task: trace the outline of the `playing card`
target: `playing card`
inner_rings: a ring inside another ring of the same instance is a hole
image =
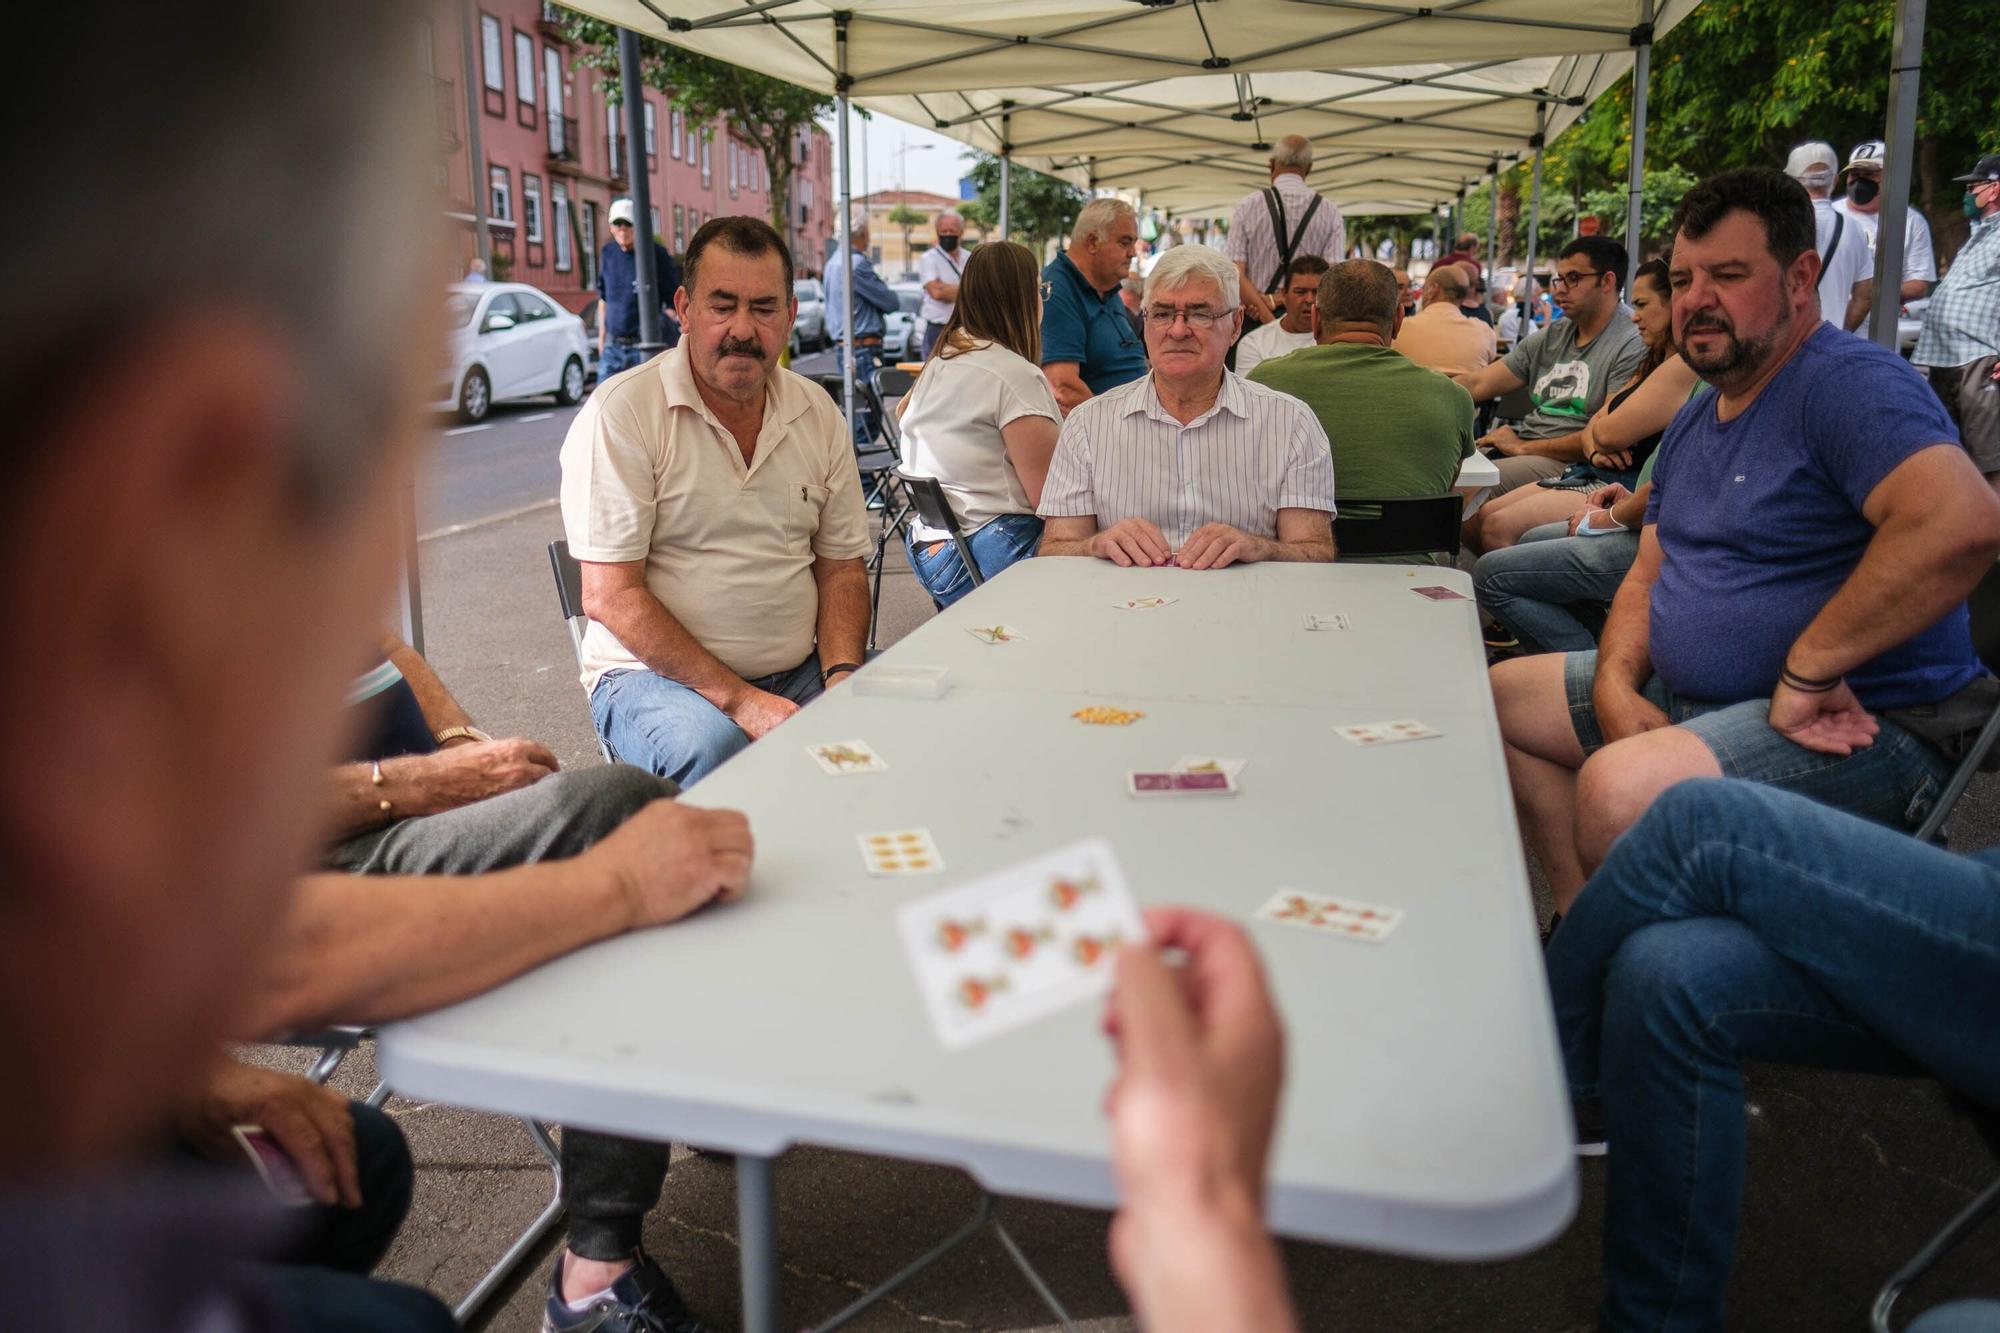
[[[864,696],[927,699],[941,698],[948,690],[948,668],[934,666],[871,664],[852,677],[852,688],[856,694]]]
[[[864,742],[857,740],[806,746],[807,751],[827,774],[836,776],[885,770],[889,765]]]
[[[898,925],[920,995],[938,1038],[947,1048],[958,1049],[1108,993],[1112,980],[1112,957],[1120,945],[1145,939],[1143,923],[1108,843],[1092,839],[1049,853],[950,890],[909,902],[899,912]]]
[[[1191,755],[1184,755],[1173,766],[1173,772],[1186,773],[1222,772],[1227,774],[1233,781],[1240,778],[1242,772],[1247,763],[1246,759]]]
[[[1138,610],[1157,609],[1177,602],[1179,598],[1150,596],[1130,599],[1113,604],[1115,609]]]
[[[1107,706],[1091,706],[1074,711],[1071,716],[1087,725],[1106,725],[1125,726],[1146,716],[1142,711],[1121,709]]]
[[[1472,600],[1463,594],[1447,587],[1434,585],[1411,588],[1413,592],[1434,601]]]
[[[1362,746],[1389,744],[1438,737],[1443,733],[1418,721],[1405,720],[1372,724],[1335,727],[1335,732],[1351,743]]]
[[[1256,914],[1257,918],[1332,936],[1379,944],[1398,926],[1404,914],[1402,909],[1282,888]]]
[[[1002,624],[988,626],[968,627],[966,631],[987,644],[996,644],[1024,639],[1027,637],[1016,628]]]
[[[270,1193],[281,1203],[290,1207],[310,1206],[316,1203],[295,1163],[269,1132],[256,1124],[240,1124],[231,1127],[231,1135],[246,1155]]]
[[[943,869],[944,864],[928,829],[919,828],[857,835],[865,865],[871,875],[894,876],[934,873]]]
[[[1351,629],[1350,618],[1344,613],[1308,613],[1303,617],[1305,630],[1312,631],[1347,630]]]
[[[1131,772],[1127,774],[1128,792],[1136,796],[1187,795],[1233,795],[1236,789],[1233,779],[1226,771],[1217,769],[1205,771]]]

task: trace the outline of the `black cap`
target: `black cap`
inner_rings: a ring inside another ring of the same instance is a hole
[[[2000,181],[2000,152],[1983,157],[1971,173],[1951,178],[1958,182],[1989,182]]]

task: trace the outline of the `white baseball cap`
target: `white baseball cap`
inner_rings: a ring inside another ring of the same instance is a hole
[[[609,209],[608,218],[611,223],[625,222],[630,223],[634,221],[634,206],[630,198],[620,198],[612,202]]]
[[[1851,171],[1857,167],[1869,167],[1879,170],[1884,169],[1886,156],[1886,144],[1879,140],[1870,140],[1855,145],[1843,170]]]
[[[1807,187],[1822,189],[1831,187],[1839,167],[1839,159],[1831,145],[1822,141],[1808,141],[1792,149],[1784,169],[1785,174]]]

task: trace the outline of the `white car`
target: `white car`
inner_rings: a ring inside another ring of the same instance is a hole
[[[890,288],[898,297],[900,309],[885,315],[883,358],[885,364],[893,364],[898,361],[914,359],[922,350],[922,326],[919,321],[924,292],[920,283],[895,283]]]
[[[588,348],[583,322],[533,286],[511,283],[457,284],[447,288],[446,309],[449,364],[439,383],[435,406],[471,423],[485,419],[494,402],[548,394],[567,406],[580,401],[585,389]]]

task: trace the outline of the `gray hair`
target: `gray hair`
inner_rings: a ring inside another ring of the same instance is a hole
[[[858,234],[869,231],[869,211],[865,205],[853,205],[850,210],[848,221],[850,234]]]
[[[1158,259],[1146,280],[1143,299],[1150,304],[1156,292],[1180,288],[1192,282],[1207,280],[1214,283],[1220,295],[1220,309],[1233,310],[1240,305],[1239,273],[1234,263],[1219,251],[1196,243],[1174,246]]]
[[[955,211],[946,210],[936,215],[933,224],[934,228],[942,225],[947,219],[958,222],[962,228],[965,224],[963,217]]]
[[[1093,199],[1079,211],[1071,232],[1071,243],[1081,245],[1094,236],[1100,239],[1108,239],[1111,227],[1122,217],[1136,218],[1136,211],[1130,203],[1115,197]]]
[[[440,299],[439,280],[446,266],[438,192],[427,177],[439,162],[434,112],[420,94],[409,57],[413,10],[392,0],[317,5],[299,0],[191,0],[173,5],[115,0],[93,22],[90,89],[78,96],[72,70],[59,61],[19,61],[16,92],[24,106],[62,106],[30,135],[12,135],[5,150],[6,179],[33,182],[37,203],[0,210],[0,411],[18,424],[39,396],[78,393],[75,371],[98,342],[188,310],[228,312],[266,321],[297,365],[297,419],[291,424],[304,503],[325,510],[359,491],[388,441],[413,356],[436,357],[393,331],[435,324],[417,312]],[[22,51],[74,39],[74,20],[51,7],[33,6],[11,19]]]
[[[1270,163],[1274,168],[1293,169],[1303,172],[1311,168],[1313,161],[1313,149],[1309,140],[1299,134],[1288,134],[1278,140],[1270,158]]]

